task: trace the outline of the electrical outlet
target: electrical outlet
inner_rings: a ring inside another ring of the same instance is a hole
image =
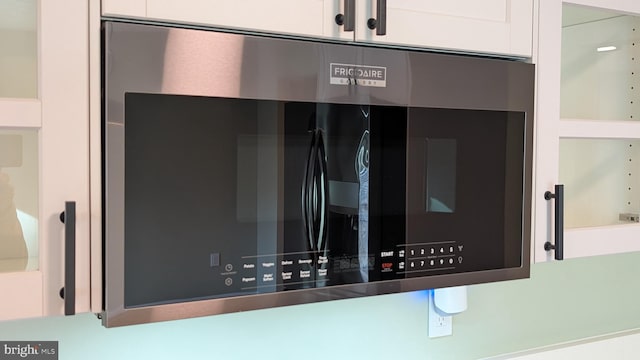
[[[433,290],[430,290],[429,293],[428,305],[429,309],[428,314],[428,336],[432,338],[445,336],[452,335],[452,315],[443,315],[436,307],[434,303],[434,294]]]

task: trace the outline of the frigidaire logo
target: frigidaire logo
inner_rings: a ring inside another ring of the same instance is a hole
[[[11,359],[39,359],[58,360],[58,341],[44,341],[40,342],[36,341],[8,341],[6,342],[0,342],[0,360]]]
[[[386,87],[386,67],[357,65],[350,64],[330,63],[330,83],[336,85],[353,85],[377,87]]]

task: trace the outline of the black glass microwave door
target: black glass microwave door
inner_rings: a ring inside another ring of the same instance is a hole
[[[256,259],[255,254],[276,254],[281,240],[278,233],[278,145],[277,128],[280,121],[279,103],[249,100],[128,93],[125,101],[125,307],[238,294],[275,291],[275,278],[272,282],[266,274],[274,274],[275,256]]]
[[[307,103],[129,93],[125,101],[125,307],[208,298],[214,298],[392,279],[399,277],[511,267],[521,265],[523,113]]]
[[[129,93],[125,101],[125,307],[207,298],[234,296],[368,281],[369,260],[378,249],[369,249],[366,218],[362,214],[368,215],[367,171],[369,121],[367,108],[357,105],[340,105]]]
[[[522,223],[522,214],[524,115],[505,111],[485,111],[442,109],[410,108],[408,114],[407,173],[407,229],[406,276],[421,276],[445,272],[459,272],[496,269],[521,266]]]

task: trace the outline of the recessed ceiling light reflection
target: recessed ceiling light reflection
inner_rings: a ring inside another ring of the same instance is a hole
[[[612,51],[618,49],[614,46],[602,46],[604,47],[599,47],[597,48],[597,52],[603,52]]]

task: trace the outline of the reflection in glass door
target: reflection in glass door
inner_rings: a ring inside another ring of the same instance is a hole
[[[34,270],[38,268],[38,135],[36,130],[26,130],[18,131],[0,130],[0,272],[12,272],[28,270]]]

